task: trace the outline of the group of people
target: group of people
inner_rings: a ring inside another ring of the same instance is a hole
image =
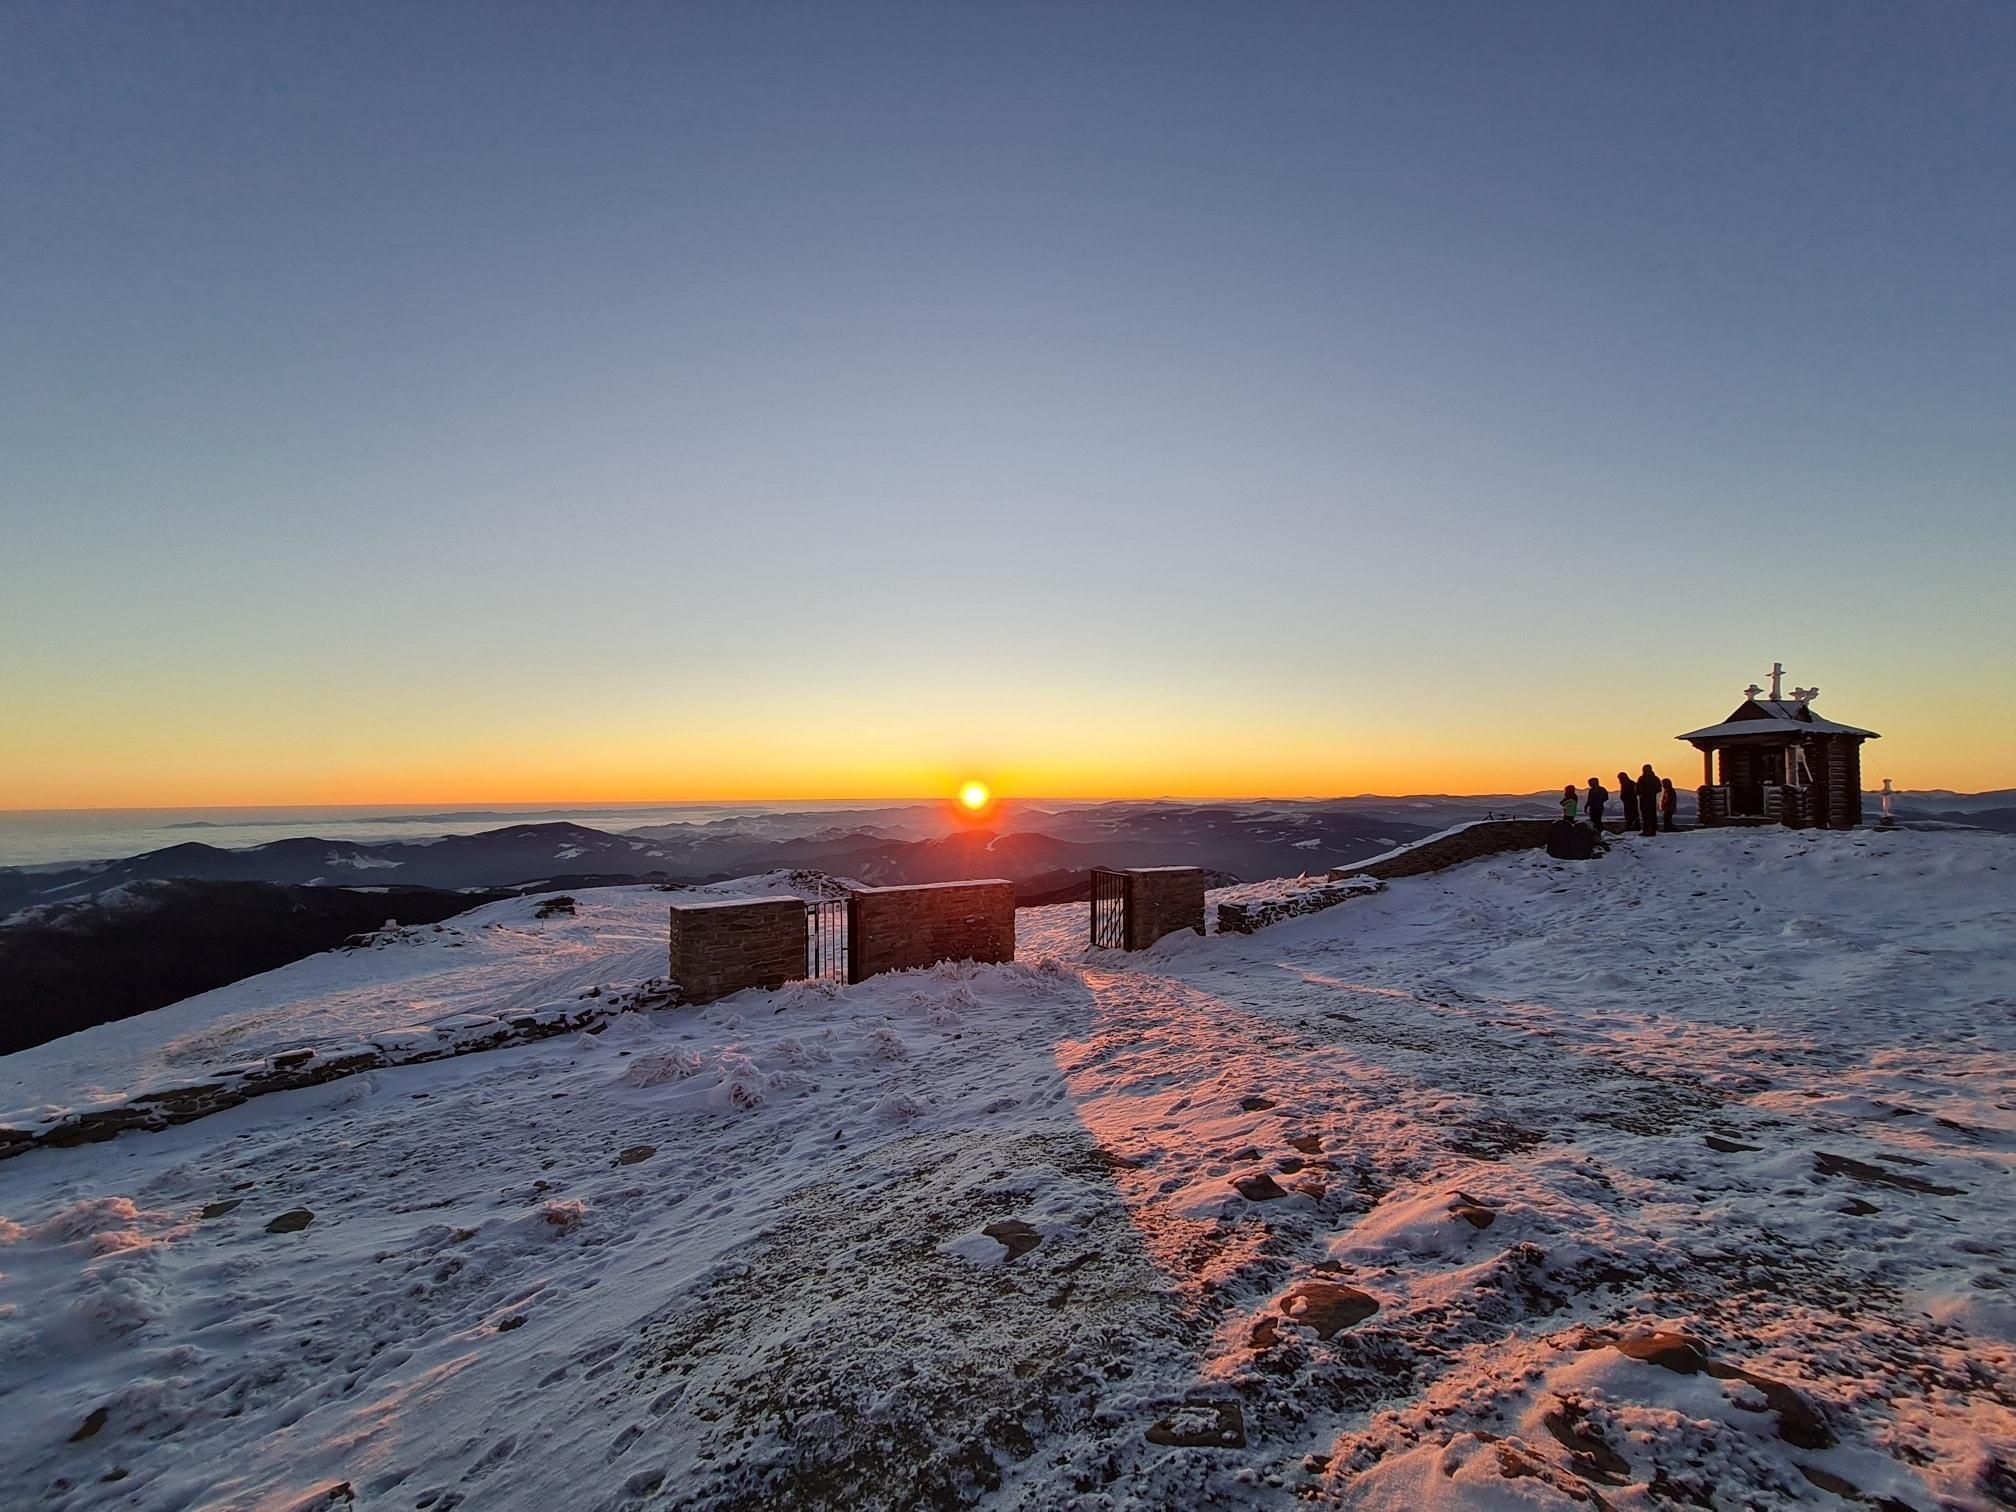
[[[1671,779],[1659,777],[1648,762],[1635,780],[1622,771],[1617,774],[1617,793],[1621,800],[1624,832],[1636,829],[1644,836],[1657,834],[1662,818],[1665,831],[1674,831],[1677,796]],[[1611,795],[1598,777],[1590,777],[1585,795],[1572,784],[1564,786],[1561,802],[1563,820],[1573,824],[1578,819],[1578,808],[1586,811],[1588,823],[1599,835],[1603,828],[1603,815]]]

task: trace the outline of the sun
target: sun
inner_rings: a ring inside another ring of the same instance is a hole
[[[977,813],[985,808],[991,800],[991,792],[986,784],[978,780],[968,780],[959,788],[958,799],[961,806],[969,812]]]

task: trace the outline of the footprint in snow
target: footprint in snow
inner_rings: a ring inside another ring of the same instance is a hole
[[[515,1450],[515,1436],[507,1436],[494,1442],[469,1468],[462,1477],[466,1481],[476,1480],[487,1476],[512,1455]]]

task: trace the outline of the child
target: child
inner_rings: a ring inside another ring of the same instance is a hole
[[[1663,829],[1669,833],[1675,830],[1675,814],[1677,806],[1677,793],[1670,778],[1661,779],[1659,804],[1663,822]]]
[[[1560,801],[1563,819],[1571,823],[1577,818],[1578,804],[1578,795],[1574,784],[1564,785],[1563,794]]]

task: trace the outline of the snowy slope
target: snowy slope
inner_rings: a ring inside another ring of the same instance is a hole
[[[1517,854],[1422,878],[1250,937],[1174,937],[1136,958],[1082,950],[1083,904],[1026,912],[1015,966],[951,967],[617,1019],[606,1032],[367,1075],[268,1098],[175,1130],[0,1163],[0,1505],[66,1507],[720,1507],[877,1505],[1514,1507],[1809,1506],[2001,1507],[2016,1499],[2016,955],[2016,844],[1996,835],[1754,832],[1635,839],[1588,866]],[[662,893],[546,937],[519,922],[516,947],[418,943],[456,1007],[660,970]],[[205,1033],[304,1039],[316,1016],[349,1030],[378,993],[424,1006],[430,969],[390,972],[391,949],[335,959],[242,984],[225,1004],[117,1024],[135,1056]],[[109,1092],[109,1046],[89,1074]]]
[[[574,998],[595,988],[661,976],[666,965],[668,904],[688,899],[816,893],[803,874],[773,873],[669,893],[650,886],[582,890],[572,914],[539,917],[546,893],[485,905],[440,923],[383,932],[367,947],[321,953],[140,1016],[101,1025],[0,1059],[0,1126],[32,1127],[71,1108],[101,1105],[143,1085],[185,1081],[207,1070],[309,1045],[325,1045],[393,1029],[431,1024],[468,1012],[500,1013]]]

